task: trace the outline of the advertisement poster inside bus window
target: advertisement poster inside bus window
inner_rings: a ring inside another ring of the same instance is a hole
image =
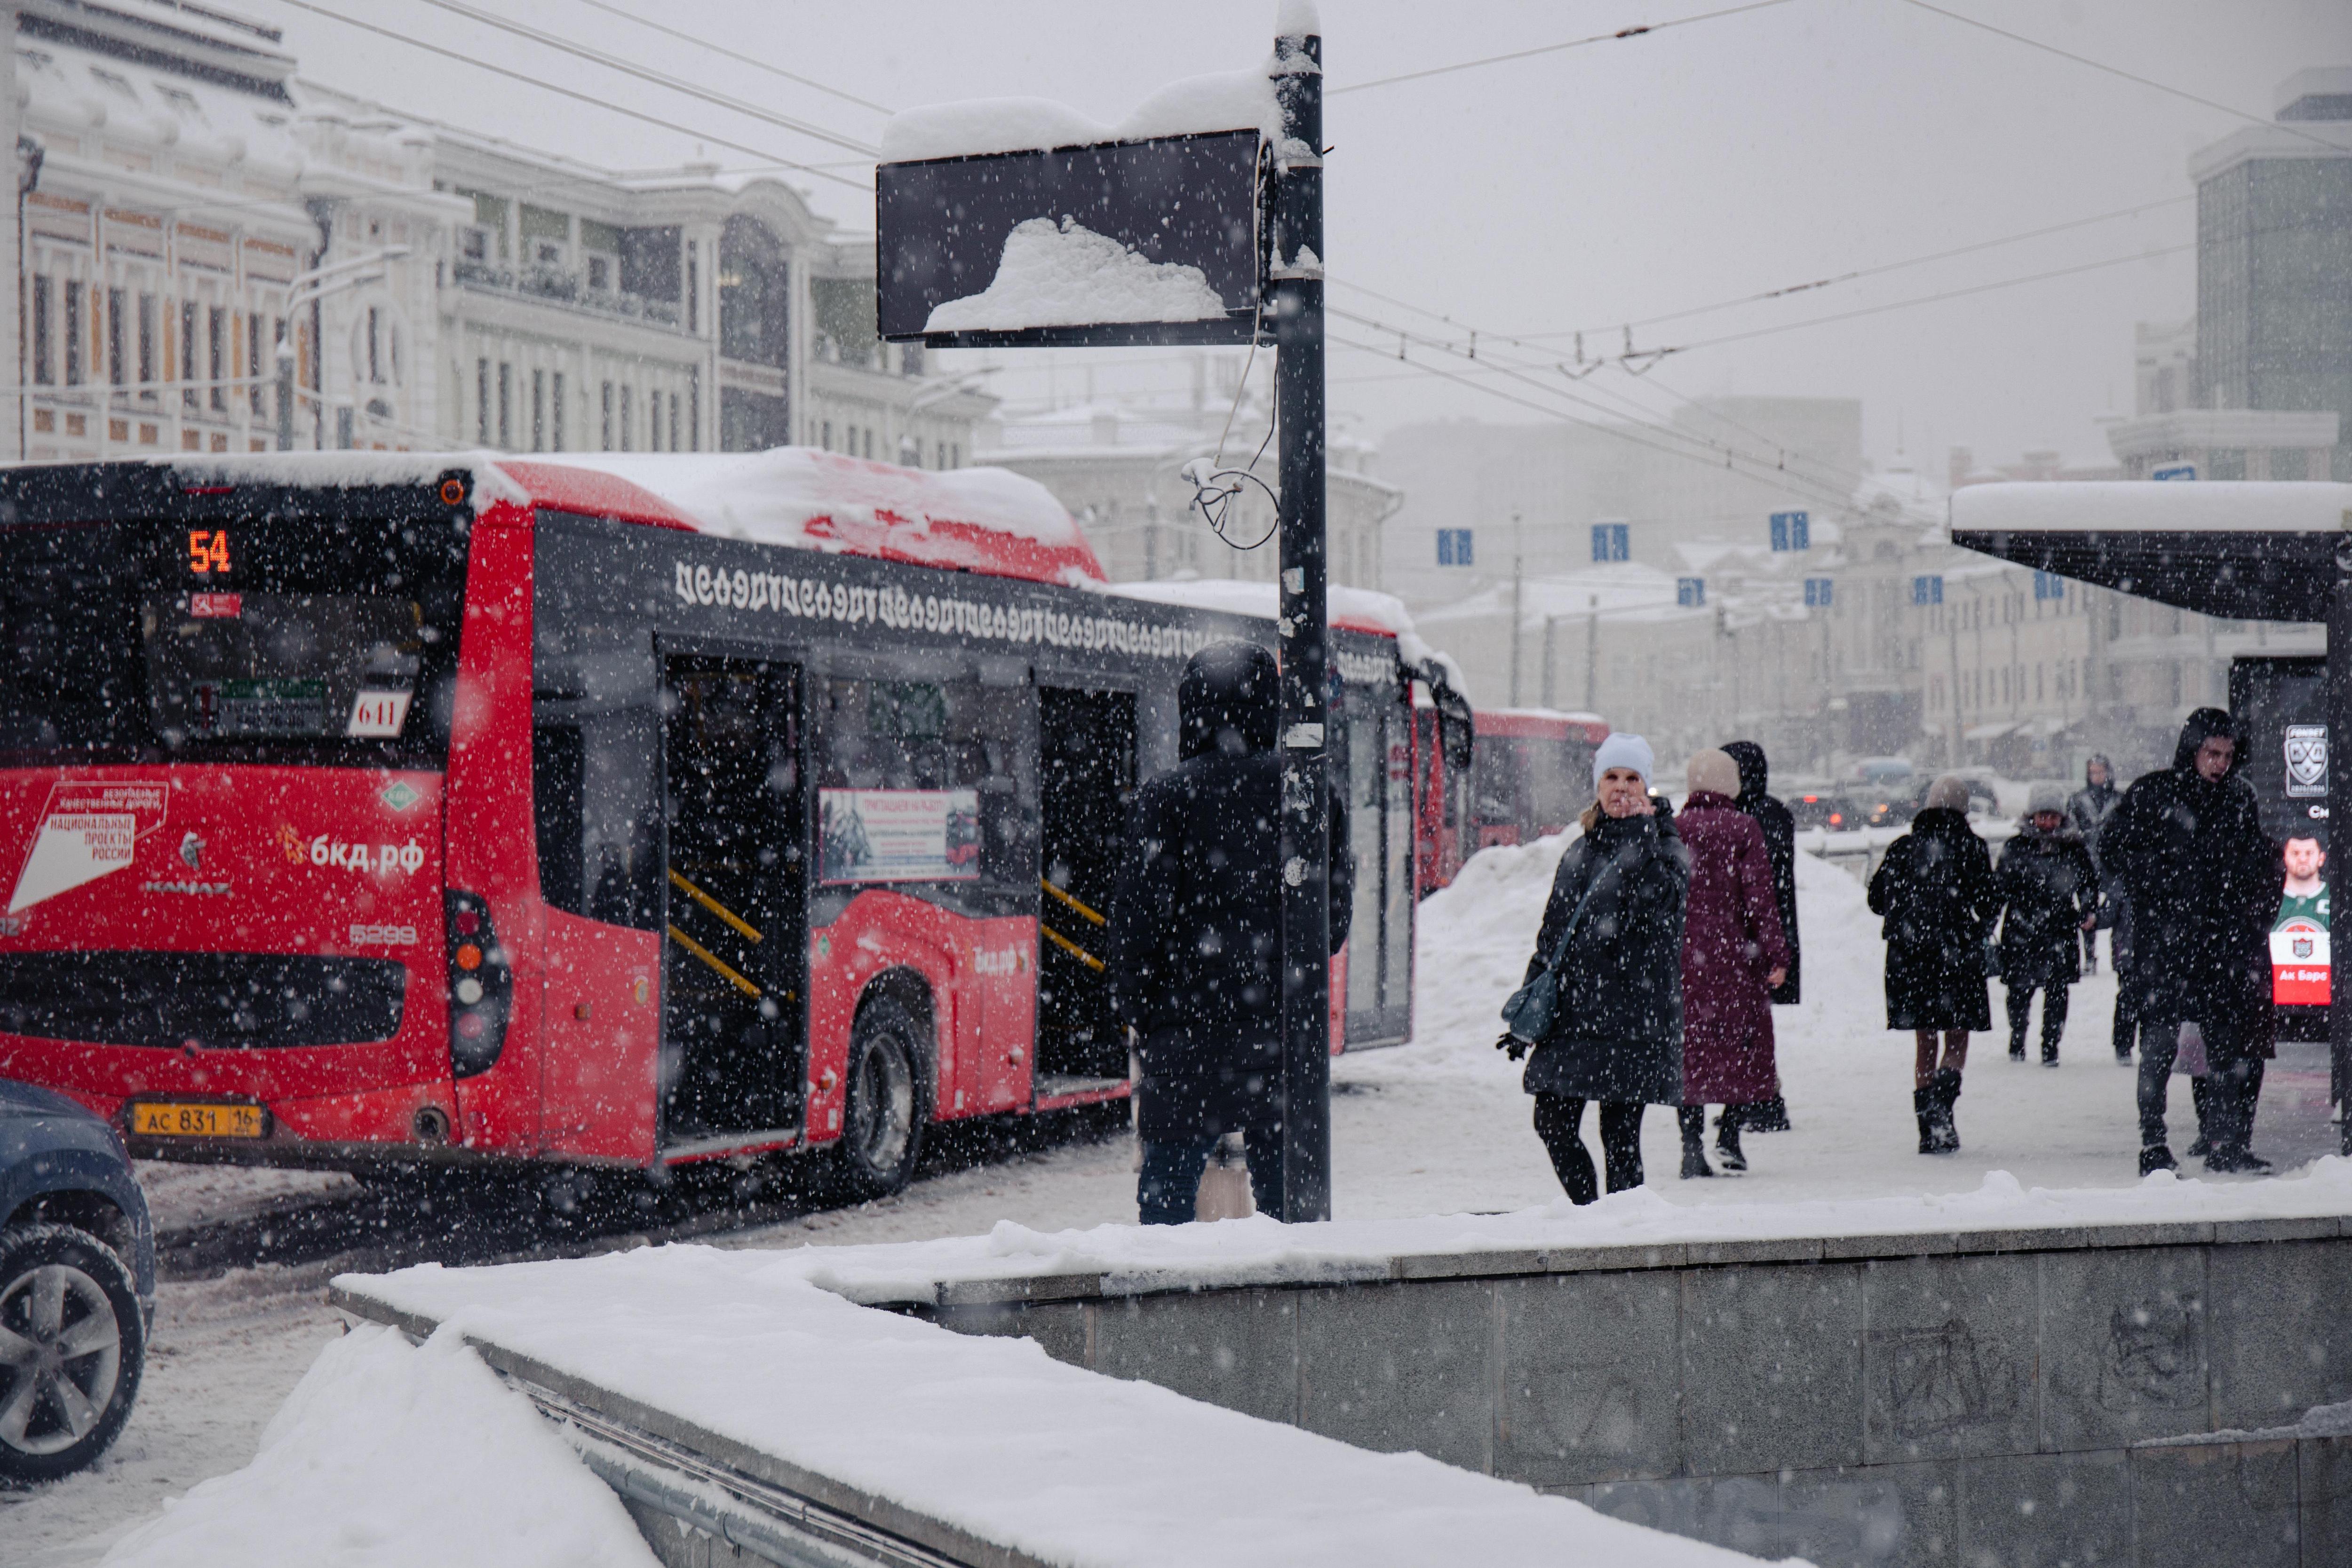
[[[2325,880],[2329,846],[2328,790],[2329,735],[2326,721],[2325,659],[2312,656],[2239,656],[2231,666],[2231,706],[2246,733],[2247,756],[2241,775],[2254,793],[2265,834],[2280,848],[2284,883],[2280,906],[2270,935],[2274,1002],[2284,1008],[2325,1008],[2330,1001],[2329,901]]]
[[[978,879],[980,872],[979,797],[976,789],[918,790],[821,789],[822,880],[830,883],[849,883]]]

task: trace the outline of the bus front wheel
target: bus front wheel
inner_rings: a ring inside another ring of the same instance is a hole
[[[908,1184],[919,1161],[929,1106],[924,1084],[922,1031],[900,1003],[878,996],[861,1009],[849,1046],[846,1079],[846,1103],[838,1158],[845,1184],[854,1197],[868,1199],[898,1192]]]

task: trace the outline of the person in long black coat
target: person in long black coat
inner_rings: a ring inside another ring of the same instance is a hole
[[[2098,878],[2089,850],[2067,819],[2062,785],[2034,785],[2026,817],[2000,855],[1994,874],[2001,913],[1999,950],[2010,1030],[2010,1057],[2023,1061],[2032,1000],[2037,990],[2042,994],[2042,1061],[2045,1067],[2057,1067],[2072,983],[2080,977],[2080,940],[2094,926],[2099,903]]]
[[[2097,835],[2120,800],[2122,791],[2115,785],[2113,765],[2105,754],[2092,754],[2084,763],[2085,786],[2066,798],[2064,808],[2066,817],[2091,852],[2095,866],[2098,864]],[[2084,956],[2092,974],[2097,973],[2095,930],[2084,933]],[[2118,1009],[2119,1055],[2129,1056],[2131,1037],[2123,1033],[2122,1012]]]
[[[1591,1203],[1597,1197],[1595,1172],[1578,1129],[1587,1101],[1601,1101],[1600,1126],[1609,1192],[1642,1186],[1641,1124],[1647,1103],[1679,1104],[1682,1088],[1682,966],[1689,861],[1665,801],[1646,793],[1654,756],[1642,737],[1620,733],[1607,737],[1594,757],[1597,800],[1580,817],[1583,832],[1563,853],[1525,979],[1532,982],[1548,962],[1555,962],[1559,999],[1552,1028],[1544,1040],[1533,1043],[1506,1033],[1496,1043],[1516,1060],[1533,1044],[1522,1084],[1535,1101],[1534,1125],[1572,1203]]]
[[[1772,874],[1775,900],[1789,956],[1788,972],[1782,983],[1770,991],[1770,1001],[1777,1005],[1794,1005],[1801,1001],[1801,951],[1797,915],[1795,823],[1787,805],[1769,792],[1769,767],[1766,753],[1759,743],[1739,739],[1723,747],[1738,767],[1741,788],[1734,804],[1758,822],[1765,841]],[[1738,1108],[1726,1107],[1723,1117],[1754,1133],[1783,1131],[1791,1128],[1784,1096],[1777,1092],[1766,1101]]]
[[[2142,1173],[2176,1167],[2166,1129],[2167,1093],[2182,1022],[2200,1023],[2209,1066],[2209,1171],[2267,1170],[2249,1146],[2265,1061],[2272,1054],[2273,1024],[2268,936],[2284,885],[2277,851],[2262,830],[2253,793],[2234,777],[2243,758],[2243,740],[2228,711],[2207,707],[2192,712],[2180,733],[2172,766],[2136,781],[2102,831],[2100,847],[2105,869],[2122,879],[2131,909],[2136,961],[2125,981],[2140,1022],[2139,1113]]]
[[[1891,844],[1867,891],[1870,909],[1885,917],[1886,1027],[1916,1033],[1915,1102],[1922,1154],[1952,1153],[1959,1148],[1953,1109],[1960,1093],[1969,1032],[1991,1027],[1986,957],[1998,905],[1990,853],[1968,821],[1966,781],[1948,776],[1935,780],[1908,832]],[[1936,1046],[1939,1030],[1944,1040],[1940,1062]]]
[[[1279,843],[1278,674],[1274,656],[1255,645],[1233,642],[1204,648],[1188,663],[1179,688],[1180,765],[1140,788],[1133,804],[1126,855],[1110,904],[1108,969],[1114,1015],[1137,1036],[1143,1074],[1134,1087],[1143,1157],[1138,1202],[1143,1223],[1184,1223],[1193,1218],[1199,1182],[1216,1141],[1228,1131],[1242,1130],[1254,1195],[1260,1212],[1281,1211],[1281,951]],[[1349,931],[1354,871],[1345,800],[1335,788],[1329,798],[1330,949],[1336,954]]]

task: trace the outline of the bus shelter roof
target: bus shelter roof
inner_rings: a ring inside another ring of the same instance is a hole
[[[2352,551],[2352,484],[2320,482],[2229,482],[2121,481],[1987,484],[1961,488],[1950,497],[1951,542],[1996,558],[2221,618],[2315,622],[2325,620],[2340,550]]]

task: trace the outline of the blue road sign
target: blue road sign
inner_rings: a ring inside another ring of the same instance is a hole
[[[1770,513],[1769,517],[1769,538],[1771,551],[1804,551],[1810,549],[1810,527],[1809,513],[1802,510]]]
[[[1471,567],[1474,563],[1473,530],[1469,528],[1441,528],[1437,530],[1437,564],[1442,567]]]
[[[2151,480],[2165,481],[2192,481],[2198,478],[2197,465],[2193,463],[2180,463],[2156,467],[2150,471]]]
[[[1804,581],[1804,605],[1809,608],[1831,608],[1833,601],[1833,580],[1827,578],[1806,578]]]
[[[1942,604],[1944,601],[1942,575],[1916,575],[1912,580],[1912,604],[1916,607]]]
[[[1591,559],[1596,562],[1621,562],[1629,559],[1629,528],[1626,523],[1598,523],[1591,526]]]
[[[1677,605],[1683,607],[1703,607],[1706,601],[1705,591],[1705,580],[1700,577],[1679,577],[1676,580]]]

